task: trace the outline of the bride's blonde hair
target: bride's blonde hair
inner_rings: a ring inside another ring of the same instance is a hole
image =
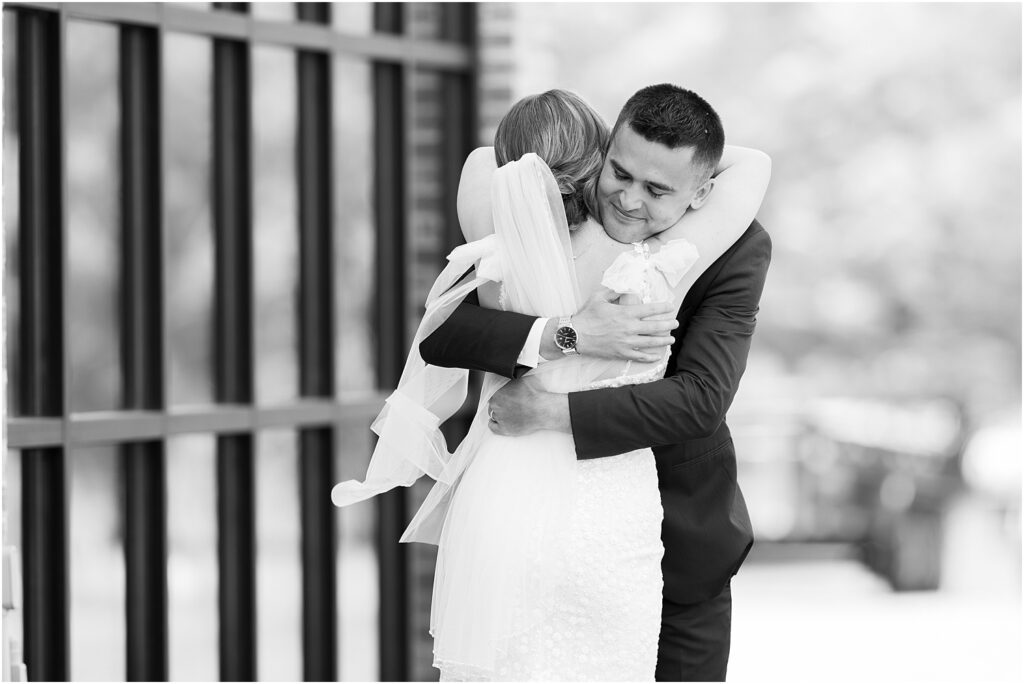
[[[524,97],[514,104],[499,123],[495,135],[494,146],[497,165],[501,166],[530,152],[537,154],[551,169],[562,195],[569,226],[576,226],[584,222],[588,216],[598,217],[597,186],[606,150],[610,140],[609,127],[595,110],[579,96],[569,91],[554,89],[540,94]]]

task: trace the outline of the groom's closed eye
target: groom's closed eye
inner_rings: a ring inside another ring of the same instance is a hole
[[[657,183],[649,182],[644,185],[646,190],[655,200],[673,192],[674,188]],[[616,179],[622,181],[628,181],[632,180],[631,175],[623,169],[615,162],[611,160],[611,166],[613,170],[613,174]]]
[[[646,185],[646,189],[652,196],[657,198],[674,192],[674,188],[657,182],[649,181]]]

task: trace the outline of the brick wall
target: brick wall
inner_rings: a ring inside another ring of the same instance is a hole
[[[492,145],[494,132],[500,119],[514,101],[516,90],[516,54],[519,47],[515,35],[515,25],[519,9],[513,3],[480,3],[478,7],[479,67],[478,85],[479,111],[478,140],[481,145]]]
[[[410,71],[407,87],[412,105],[407,113],[408,147],[410,153],[409,196],[409,241],[406,254],[408,307],[406,312],[410,337],[420,320],[426,295],[444,261],[446,247],[441,175],[442,167],[442,116],[440,78],[438,73],[415,69]],[[480,106],[478,122],[478,144],[491,145],[495,126],[512,101],[514,5],[506,3],[480,3],[478,7],[479,64],[478,95]],[[432,640],[428,633],[436,547],[422,544],[409,544],[411,677],[415,681],[436,681],[439,673],[432,666]],[[437,4],[411,3],[409,7],[407,32],[419,37],[438,37],[440,28],[440,12]],[[425,478],[411,488],[409,496],[410,512],[417,510],[433,483]]]

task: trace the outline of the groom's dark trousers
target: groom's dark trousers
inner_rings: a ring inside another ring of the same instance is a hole
[[[725,418],[746,365],[759,304],[771,256],[771,240],[756,220],[731,248],[700,276],[686,295],[677,316],[679,323],[665,378],[651,383],[570,393],[568,397],[573,435],[578,459],[598,458],[653,446],[664,512],[663,617],[656,676],[659,681],[725,681],[731,630],[730,578],[736,573],[752,545],[752,531],[746,506],[736,479],[736,454]],[[424,360],[433,365],[477,369],[515,378],[527,369],[515,365],[535,318],[516,313],[487,310],[468,299],[419,347]]]

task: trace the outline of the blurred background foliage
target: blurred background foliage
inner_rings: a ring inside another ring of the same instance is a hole
[[[889,396],[946,396],[962,404],[971,423],[985,422],[1005,409],[1019,413],[1021,366],[1021,7],[1014,4],[596,4],[519,4],[516,96],[561,86],[581,93],[611,122],[628,96],[646,84],[669,81],[694,90],[709,100],[722,116],[729,142],[765,149],[773,158],[773,180],[759,218],[774,238],[774,257],[764,295],[748,376],[794,379],[799,393]]]

